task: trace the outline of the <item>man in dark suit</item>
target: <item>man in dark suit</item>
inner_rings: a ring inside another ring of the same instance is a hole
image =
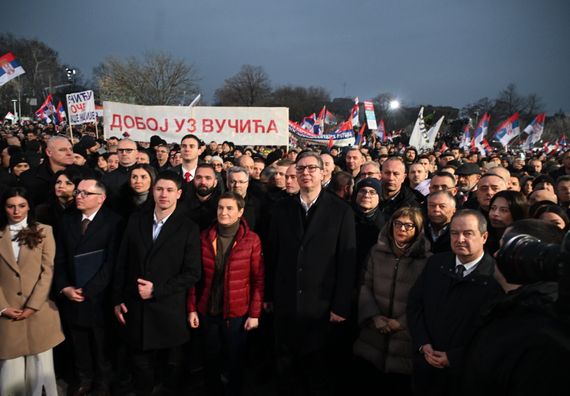
[[[482,308],[502,294],[500,287],[494,278],[495,262],[493,257],[484,252],[484,244],[487,238],[487,222],[480,212],[472,210],[463,210],[456,213],[450,224],[451,246],[452,252],[441,253],[430,257],[422,273],[410,291],[407,308],[408,323],[415,352],[413,381],[416,395],[446,395],[458,392],[464,349],[475,333]]]
[[[432,253],[439,253],[451,251],[450,232],[450,223],[452,218],[456,211],[456,201],[452,194],[448,191],[434,191],[427,196],[427,220],[425,228],[425,237],[430,243]]]
[[[275,204],[270,231],[267,259],[269,274],[268,300],[274,303],[277,360],[283,386],[289,386],[300,380],[303,387],[307,387],[313,391],[327,394],[331,389],[332,366],[329,355],[333,349],[331,331],[349,316],[351,297],[356,273],[356,249],[354,216],[349,205],[322,189],[323,163],[320,156],[313,152],[303,152],[297,157],[296,168],[300,193],[286,198]],[[281,389],[293,395],[299,389]],[[333,350],[338,351],[339,345],[335,345]]]
[[[106,354],[106,313],[109,309],[105,304],[111,279],[123,224],[120,216],[103,206],[106,196],[105,186],[95,179],[84,179],[79,183],[76,192],[76,204],[78,211],[64,215],[58,235],[55,268],[54,287],[62,296],[61,300],[62,316],[69,329],[79,383],[74,395],[88,394],[96,379],[102,395],[108,393],[111,373],[111,366]],[[95,268],[91,269],[81,270],[75,267],[81,259],[89,256],[93,259],[85,264]],[[90,278],[83,284],[82,278]]]
[[[181,195],[181,180],[175,172],[165,171],[159,175],[153,189],[153,194],[155,205],[152,211],[138,212],[131,216],[122,241],[116,268],[113,286],[113,300],[115,315],[123,327],[127,343],[131,349],[136,390],[138,395],[151,395],[155,381],[155,365],[165,366],[166,360],[178,367],[181,356],[179,347],[189,340],[189,327],[186,321],[186,304],[187,290],[193,287],[200,277],[201,269],[199,231],[197,225],[189,219],[182,209],[177,207],[177,201]]]

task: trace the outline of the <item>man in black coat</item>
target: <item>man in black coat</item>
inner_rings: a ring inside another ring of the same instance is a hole
[[[180,206],[184,208],[190,219],[198,225],[200,230],[206,229],[213,223],[216,218],[218,201],[222,191],[212,164],[202,163],[197,166],[193,180],[185,185],[186,189],[180,200]]]
[[[427,198],[427,220],[425,228],[425,237],[430,243],[432,253],[439,253],[451,251],[450,231],[450,226],[451,220],[456,211],[456,201],[452,194],[448,191],[440,191],[431,192]]]
[[[54,288],[61,296],[62,317],[68,326],[74,353],[75,365],[79,381],[75,394],[79,395],[88,393],[96,380],[103,393],[108,391],[111,374],[111,366],[106,354],[107,345],[106,338],[106,313],[111,307],[107,306],[108,288],[111,280],[123,225],[121,217],[102,205],[106,198],[104,185],[94,179],[84,179],[78,185],[76,196],[76,205],[78,210],[64,215],[57,238],[57,248],[55,262]],[[80,257],[90,257],[94,259],[85,264],[97,268],[82,270],[78,268]],[[89,280],[84,283],[81,278]]]
[[[382,164],[382,194],[379,206],[379,210],[383,213],[386,223],[390,219],[393,213],[398,209],[405,206],[411,206],[418,207],[419,203],[415,193],[410,188],[403,184],[406,177],[406,169],[402,160],[398,157],[391,157]]]
[[[116,317],[123,326],[126,340],[131,349],[133,361],[134,377],[137,394],[150,395],[155,383],[154,366],[165,366],[165,360],[170,360],[176,367],[179,363],[180,355],[179,347],[189,340],[189,327],[186,320],[186,304],[187,292],[199,280],[201,271],[199,231],[197,225],[188,218],[184,211],[177,207],[177,201],[181,194],[181,180],[174,172],[166,171],[159,175],[153,189],[155,205],[152,211],[138,212],[131,216],[121,244],[113,285],[113,303]]]
[[[331,368],[330,352],[338,350],[339,345],[332,345],[331,334],[339,323],[345,321],[349,314],[356,269],[355,218],[349,205],[322,189],[323,165],[321,157],[312,151],[299,154],[296,162],[297,178],[300,188],[300,194],[280,200],[274,208],[269,237],[269,250],[267,254],[268,285],[266,289],[267,301],[273,302],[275,318],[276,350],[278,366],[284,386],[289,386],[297,380],[315,392],[327,392],[331,386]],[[289,390],[295,395],[295,389]]]
[[[445,395],[457,392],[465,347],[476,332],[481,310],[487,304],[502,295],[500,287],[493,277],[495,266],[494,258],[484,252],[484,244],[487,238],[486,221],[481,213],[473,210],[462,210],[455,215],[450,226],[452,252],[438,254],[430,257],[422,273],[410,291],[407,308],[408,325],[412,336],[412,347],[415,352],[414,361],[413,384],[416,395]]]
[[[121,140],[118,145],[117,151],[119,159],[119,164],[118,168],[109,173],[105,174],[102,179],[107,188],[109,197],[106,204],[117,211],[120,206],[120,195],[124,185],[129,182],[129,173],[132,168],[137,162],[137,157],[138,151],[136,142],[127,138]]]

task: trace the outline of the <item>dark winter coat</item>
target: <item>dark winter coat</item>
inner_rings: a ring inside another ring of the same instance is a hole
[[[422,231],[404,255],[398,258],[394,253],[392,245],[387,235],[391,231],[388,224],[382,231],[376,244],[372,248],[367,262],[364,282],[360,289],[358,305],[358,321],[361,329],[360,334],[354,346],[354,353],[369,361],[382,371],[388,373],[411,374],[412,366],[413,349],[406,318],[406,308],[409,291],[422,271],[430,255],[429,246],[425,239]],[[402,330],[389,334],[383,334],[374,326],[373,317],[379,315],[398,320],[402,326]]]
[[[189,329],[186,312],[187,291],[199,280],[201,271],[200,256],[200,240],[198,226],[189,219],[181,208],[177,208],[164,224],[156,240],[152,240],[153,220],[153,211],[137,212],[132,215],[125,231],[118,257],[113,286],[113,305],[124,303],[129,311],[124,315],[126,322],[124,330],[127,343],[135,349],[145,351],[175,347],[189,340]],[[153,297],[145,301],[139,296],[137,279],[141,278],[153,282]]]
[[[277,342],[301,353],[306,353],[326,347],[330,333],[330,312],[345,318],[349,316],[356,269],[355,229],[353,212],[348,204],[327,192],[322,191],[306,217],[298,195],[288,197],[275,204],[272,218],[266,269],[272,273],[267,279],[274,281],[274,288],[268,287],[268,300],[274,302],[275,322]]]

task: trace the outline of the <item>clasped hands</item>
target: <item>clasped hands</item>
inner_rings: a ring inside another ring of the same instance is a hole
[[[402,326],[400,322],[395,319],[392,319],[381,315],[373,316],[373,320],[375,328],[379,330],[383,334],[389,334],[401,330]]]
[[[2,313],[2,316],[4,316],[13,320],[17,321],[24,320],[28,318],[37,311],[33,309],[29,308],[19,309],[11,307],[7,307]]]
[[[431,344],[426,344],[422,346],[421,351],[424,355],[424,357],[428,364],[436,368],[444,368],[450,365],[446,352],[434,350]]]

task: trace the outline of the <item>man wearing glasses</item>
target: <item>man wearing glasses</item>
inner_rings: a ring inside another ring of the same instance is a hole
[[[113,208],[117,208],[121,190],[124,185],[129,182],[129,173],[131,169],[137,162],[138,149],[136,143],[130,139],[122,139],[118,145],[117,152],[119,159],[119,165],[117,169],[104,175],[102,179],[103,182],[107,188],[108,197],[107,202],[108,205]]]
[[[250,229],[255,230],[261,215],[261,202],[255,195],[247,193],[250,181],[248,169],[239,166],[235,166],[227,169],[227,189],[240,195],[245,201],[243,217],[247,222]],[[241,157],[249,157],[245,155]]]
[[[298,386],[305,390],[320,391],[332,390],[332,376],[331,353],[339,348],[331,337],[339,323],[345,321],[349,315],[352,291],[354,287],[356,251],[354,216],[349,205],[322,189],[323,171],[323,160],[316,152],[305,151],[298,155],[295,166],[300,192],[278,202],[274,207],[269,236],[267,258],[268,275],[266,293],[268,303],[273,303],[275,318],[276,352],[280,377],[283,387]],[[290,389],[292,394],[299,393],[300,389]]]
[[[106,352],[108,348],[106,339],[107,317],[106,311],[110,309],[105,303],[124,222],[119,216],[103,205],[106,199],[105,186],[95,179],[84,179],[79,184],[75,192],[77,212],[66,213],[62,220],[61,230],[57,236],[55,266],[54,287],[60,294],[62,318],[68,326],[73,352],[75,369],[78,381],[72,394],[77,395],[84,395],[90,392],[94,387],[99,389],[100,394],[108,394],[111,377],[111,365]]]

